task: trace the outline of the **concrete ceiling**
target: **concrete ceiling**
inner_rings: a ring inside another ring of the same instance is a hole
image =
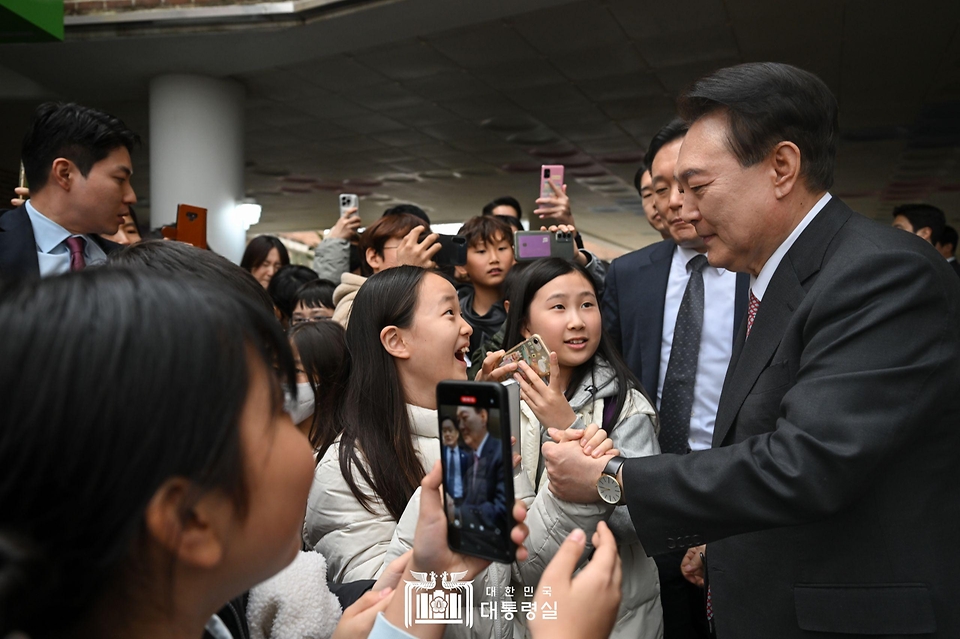
[[[464,2],[449,0],[405,0],[361,5],[295,26],[209,32],[68,29],[68,42],[58,45],[3,45],[0,54],[11,80],[0,96],[0,113],[8,123],[0,137],[0,182],[6,184],[15,170],[18,139],[37,100],[49,94],[110,109],[149,138],[145,90],[150,77],[167,72],[194,72],[236,79],[247,88],[246,190],[265,206],[258,232],[327,227],[335,217],[337,191],[360,192],[362,212],[377,215],[384,207],[403,201],[418,202],[437,222],[464,220],[497,195],[512,194],[532,211],[541,163],[566,164],[573,208],[582,230],[619,246],[636,247],[656,239],[644,221],[631,178],[651,136],[672,117],[675,96],[692,81],[717,68],[746,61],[773,60],[795,64],[820,75],[840,99],[842,137],[835,193],[863,212],[886,221],[894,204],[921,199],[942,206],[955,226],[960,224],[960,3],[930,0],[807,0],[797,3],[750,0],[681,0],[665,3],[619,0]],[[149,201],[147,152],[135,156],[140,198]]]

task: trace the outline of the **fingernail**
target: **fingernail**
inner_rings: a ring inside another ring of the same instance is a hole
[[[386,597],[392,592],[392,588],[391,587],[387,587],[380,591],[380,593],[379,598],[382,599]]]
[[[572,531],[567,538],[578,543],[585,541],[585,532],[581,529],[577,528]]]
[[[593,449],[592,450],[592,446],[587,445],[589,446],[584,447],[584,453],[586,454],[590,454]]]

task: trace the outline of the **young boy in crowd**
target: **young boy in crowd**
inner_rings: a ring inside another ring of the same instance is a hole
[[[468,220],[457,233],[467,240],[467,259],[465,265],[456,267],[458,278],[468,278],[473,287],[462,287],[459,292],[460,307],[463,317],[473,328],[469,350],[471,357],[482,343],[488,340],[500,330],[506,318],[506,313],[503,303],[503,280],[514,264],[513,241],[513,231],[509,224],[493,216],[478,216]]]

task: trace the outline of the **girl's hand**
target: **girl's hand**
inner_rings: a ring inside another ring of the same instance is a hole
[[[545,602],[554,602],[560,616],[562,610],[570,610],[563,618],[556,621],[546,620],[540,615],[528,623],[533,639],[578,639],[584,637],[608,637],[613,628],[621,598],[622,568],[616,541],[606,523],[601,520],[592,539],[596,549],[591,560],[577,573],[577,565],[584,550],[586,538],[583,530],[575,529],[565,540],[542,574],[535,602],[541,609]],[[550,588],[550,596],[544,594],[546,586]]]
[[[612,450],[615,454],[619,454],[613,446],[613,442],[605,431],[596,424],[591,424],[586,427],[583,435],[580,440],[580,444],[583,450],[584,454],[597,458],[609,454]]]
[[[526,362],[520,361],[518,371],[514,376],[520,386],[522,399],[526,402],[545,429],[552,428],[563,430],[568,428],[576,421],[577,417],[567,401],[555,380],[559,380],[559,366],[556,352],[550,352],[550,379],[555,382],[548,386]]]
[[[494,352],[488,352],[482,363],[481,369],[475,377],[475,381],[484,381],[499,382],[508,377],[517,371],[517,366],[516,362],[510,362],[501,367],[497,367],[506,352],[502,349]]]
[[[383,589],[368,591],[353,604],[344,610],[331,639],[365,639],[371,632],[378,613],[385,611],[393,599],[394,590],[388,587]]]

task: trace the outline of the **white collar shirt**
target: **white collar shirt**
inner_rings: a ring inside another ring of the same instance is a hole
[[[751,290],[755,297],[761,301],[772,278],[783,258],[806,228],[833,197],[826,192],[803,218],[797,226],[765,263],[756,277],[751,277]]]
[[[736,273],[707,265],[703,270],[704,290],[704,314],[693,401],[688,444],[691,450],[703,450],[711,447],[717,410],[723,382],[732,352],[734,331],[734,314],[736,290]],[[675,327],[680,306],[690,275],[688,264],[698,252],[678,246],[674,251],[669,273],[664,308],[659,375],[656,397],[659,408],[673,341]]]
[[[31,224],[35,238],[40,274],[43,278],[70,272],[70,253],[66,241],[72,234],[61,226],[41,213],[27,200],[25,204],[25,208]],[[84,261],[87,267],[105,262],[107,258],[106,254],[100,246],[88,235],[81,235],[84,239]]]

